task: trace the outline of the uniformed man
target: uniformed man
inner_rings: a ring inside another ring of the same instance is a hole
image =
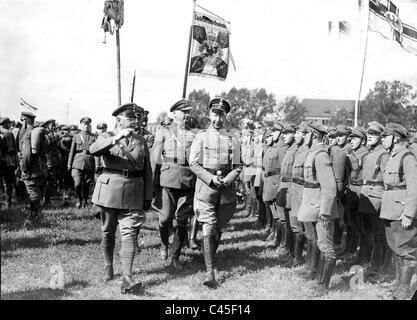
[[[120,230],[122,243],[120,252],[123,276],[121,287],[121,293],[135,293],[141,286],[141,282],[135,282],[132,275],[132,269],[135,253],[135,244],[141,227],[145,220],[145,211],[150,209],[152,196],[152,176],[149,152],[144,138],[140,135],[134,133],[134,129],[143,114],[143,109],[132,102],[117,108],[112,114],[116,119],[116,127],[115,132],[108,132],[99,136],[96,141],[91,144],[89,148],[91,155],[102,157],[103,163],[103,173],[98,177],[92,199],[93,205],[93,211],[100,214],[102,233],[103,231],[102,243],[106,267],[105,280],[110,281],[114,278],[113,257],[115,245],[115,235],[118,224]]]
[[[389,153],[389,158],[383,174],[384,190],[382,197],[381,213],[380,218],[384,220],[386,228],[386,238],[389,246],[396,255],[396,261],[397,285],[392,297],[393,299],[400,300],[410,299],[411,295],[410,288],[410,283],[417,266],[417,161],[413,154],[407,149],[407,144],[408,132],[404,127],[396,123],[388,123],[385,128],[382,134],[382,144]]]
[[[41,211],[41,200],[44,192],[45,180],[47,176],[46,163],[46,155],[49,151],[49,141],[46,137],[45,130],[43,127],[35,127],[28,125],[34,118],[30,115],[23,115],[23,111],[22,113],[23,117],[27,117],[32,120],[24,120],[28,124],[25,129],[25,133],[21,137],[19,148],[21,154],[20,161],[20,166],[22,173],[21,177],[26,187],[30,201],[30,211],[24,225],[25,228],[31,227],[35,224],[40,222],[43,218]]]
[[[229,102],[222,98],[213,98],[209,104],[211,124],[208,129],[200,131],[196,136],[192,144],[190,154],[190,167],[197,176],[196,190],[194,200],[194,208],[198,221],[202,223],[204,255],[204,259],[206,267],[206,274],[203,284],[213,288],[216,284],[214,272],[214,262],[216,252],[220,243],[222,231],[234,214],[236,206],[236,192],[235,181],[242,171],[240,147],[236,134],[232,131],[224,128],[224,123],[231,107]]]
[[[34,124],[36,116],[33,114],[29,112],[25,111],[21,112],[21,118],[22,126],[19,130],[17,136],[17,143],[18,151],[21,152],[21,145],[23,137],[26,132],[31,130],[34,128]]]
[[[254,209],[254,213],[257,217],[257,227],[262,228],[264,227],[266,218],[266,212],[265,205],[262,199],[263,183],[262,166],[263,156],[265,145],[265,127],[259,122],[254,122],[254,168],[256,169],[253,187],[256,198]]]
[[[358,213],[358,208],[362,185],[363,183],[362,170],[364,157],[368,154],[368,149],[366,148],[367,134],[365,129],[361,127],[356,127],[352,129],[350,136],[350,141],[351,147],[347,154],[347,164],[350,174],[348,181],[348,187],[346,191],[346,197],[344,219],[344,223],[346,227],[346,244],[345,249],[346,255],[343,257],[345,260],[349,259],[355,255],[359,244],[360,234],[360,227]]]
[[[149,111],[145,110],[144,111],[144,116],[138,127],[138,132],[144,137],[146,142],[147,142],[148,148],[150,150],[152,150],[155,138],[155,135],[151,133],[151,132],[147,130],[148,121],[148,117]]]
[[[95,142],[97,137],[91,133],[91,119],[87,117],[83,117],[80,121],[82,131],[74,136],[71,147],[70,153],[68,159],[68,170],[70,171],[74,181],[74,187],[77,194],[78,200],[76,204],[77,208],[86,207],[88,206],[89,188],[91,182],[94,177],[95,167],[95,161],[94,156],[91,155],[89,149],[91,145]]]
[[[381,199],[384,189],[382,177],[389,155],[381,143],[381,135],[384,129],[382,125],[374,121],[368,124],[367,133],[367,143],[369,147],[369,153],[364,157],[362,166],[363,184],[361,189],[361,193],[358,210],[361,221],[361,234],[359,255],[356,263],[366,263],[371,262],[371,268],[366,271],[367,279],[373,281],[373,276],[377,278],[381,277],[381,267],[383,267],[385,256],[389,257],[389,250],[386,240],[384,222],[379,218],[381,205]]]
[[[2,117],[0,120],[0,134],[2,143],[0,153],[0,183],[3,184],[3,179],[6,185],[7,205],[9,208],[12,203],[12,197],[13,189],[16,184],[16,180],[15,171],[18,166],[17,150],[15,140],[13,135],[10,130],[10,119],[7,117]]]
[[[327,129],[328,134],[327,135],[327,143],[329,147],[336,145],[337,145],[337,136],[336,127],[332,126],[328,126]]]
[[[60,190],[63,192],[63,198],[66,199],[68,198],[68,192],[73,186],[73,180],[70,173],[67,169],[67,165],[72,143],[72,136],[70,135],[70,131],[71,127],[67,125],[61,126],[61,131],[59,137],[59,150],[61,154],[62,162],[61,160],[59,179]]]
[[[58,192],[58,186],[57,182],[59,174],[59,166],[62,160],[61,155],[59,151],[59,136],[55,132],[56,126],[55,128],[56,123],[54,119],[49,119],[43,123],[42,127],[46,128],[45,129],[46,137],[49,142],[49,151],[46,156],[47,175],[45,189],[45,198],[44,204],[50,203],[50,199],[52,194]]]
[[[174,116],[172,124],[166,127],[162,127],[156,132],[153,153],[154,160],[156,164],[161,164],[159,184],[162,188],[161,207],[158,211],[159,215],[159,227],[161,242],[160,254],[163,259],[168,259],[168,247],[170,227],[174,218],[176,223],[174,238],[172,245],[172,257],[171,264],[177,270],[182,270],[183,268],[179,261],[181,250],[188,238],[188,232],[187,228],[188,220],[193,213],[193,200],[195,181],[195,176],[189,166],[188,159],[191,145],[195,135],[194,131],[185,129],[185,123],[192,108],[188,100],[182,98],[170,108],[170,112],[173,112]]]
[[[256,194],[253,185],[255,177],[256,171],[254,164],[255,157],[254,156],[254,141],[255,139],[253,129],[253,120],[247,120],[242,123],[242,137],[241,142],[242,148],[242,160],[243,166],[242,175],[241,179],[244,184],[246,193],[247,194],[246,205],[245,212],[246,210],[246,216],[252,215],[254,208],[254,204],[256,201]]]
[[[304,222],[305,230],[307,239],[313,242],[317,241],[319,252],[311,250],[310,254],[315,256],[308,257],[310,262],[309,266],[309,272],[303,276],[307,281],[316,278],[321,290],[328,290],[330,279],[335,267],[336,258],[333,241],[334,220],[337,218],[337,211],[332,210],[336,200],[337,190],[336,181],[333,172],[327,147],[324,145],[323,140],[327,132],[326,128],[319,122],[308,122],[311,132],[306,135],[311,144],[304,166],[304,181],[303,199],[298,214],[298,220]]]

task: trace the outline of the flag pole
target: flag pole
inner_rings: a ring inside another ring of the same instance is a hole
[[[367,50],[368,40],[368,35],[369,15],[370,15],[369,8],[369,2],[366,0],[365,1],[365,3],[368,3],[368,6],[365,5],[365,9],[367,10],[367,17],[366,21],[365,28],[362,28],[361,33],[361,40],[364,29],[366,30],[365,36],[365,40],[363,58],[361,76],[360,84],[359,89],[358,96],[355,102],[354,126],[357,127],[358,125],[358,118],[360,110],[360,101],[362,88],[363,84],[363,80],[365,68]],[[360,0],[359,0],[359,4],[360,3],[365,0]]]
[[[196,0],[193,0],[193,6],[192,23],[190,27],[189,38],[188,47],[186,64],[184,80],[183,87],[182,98],[185,99],[186,97],[187,85],[188,81],[188,77],[190,65],[191,46],[193,33],[195,9],[196,4]]]
[[[120,42],[119,27],[117,27],[116,30],[116,40],[117,58],[117,77],[118,95],[118,106],[122,105],[121,104],[121,79],[120,60]]]

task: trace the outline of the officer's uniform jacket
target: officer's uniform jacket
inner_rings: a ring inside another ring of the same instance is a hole
[[[4,149],[0,160],[4,161],[7,167],[12,167],[17,168],[18,164],[16,145],[14,137],[11,131],[7,129],[3,128],[0,128],[0,134],[1,134],[3,138],[2,138],[4,145]]]
[[[278,196],[278,191],[280,183],[281,171],[281,165],[284,158],[285,154],[289,147],[289,146],[283,143],[282,139],[281,139],[271,147],[266,150],[263,157],[263,168],[262,166],[263,174],[263,194],[262,192],[263,201],[275,201]]]
[[[297,216],[299,221],[308,222],[314,222],[318,221],[320,216],[324,215],[332,218],[333,219],[337,218],[337,211],[332,210],[336,199],[337,189],[336,183],[329,157],[328,148],[322,143],[320,143],[311,147],[307,155],[304,166],[304,177],[305,181],[304,185],[302,202]]]
[[[292,165],[291,174],[292,179],[291,186],[291,209],[290,214],[293,216],[297,216],[302,200],[303,195],[304,183],[304,164],[309,150],[308,146],[303,144],[297,148],[294,154],[294,160]]]
[[[369,152],[363,159],[362,171],[363,179],[363,185],[362,185],[358,211],[360,212],[374,214],[379,214],[381,206],[381,200],[384,189],[383,184],[383,179],[382,175],[388,159],[388,153],[382,145],[379,145],[374,148],[369,150]]]
[[[49,141],[45,136],[43,128],[34,128],[34,129],[26,131],[22,138],[20,142],[20,150],[21,154],[20,163],[20,167],[22,171],[22,179],[31,178],[42,178],[46,177],[47,173],[46,168],[46,159],[45,155],[49,152]]]
[[[102,157],[103,171],[97,179],[92,199],[93,204],[105,207],[119,209],[143,209],[143,201],[152,201],[152,175],[149,152],[144,137],[134,133],[128,139],[128,143],[124,138],[114,145],[113,142],[114,133],[108,132],[99,136],[96,141],[92,143],[89,149],[91,156]],[[124,146],[130,153],[135,161],[134,167],[119,145]]]
[[[23,149],[22,142],[23,144],[23,138],[26,133],[27,132],[31,131],[34,127],[33,125],[29,124],[27,124],[26,128],[22,126],[19,130],[17,136],[17,144],[18,152],[22,153]]]
[[[189,189],[195,187],[195,176],[189,166],[188,157],[189,159],[191,145],[195,136],[194,132],[183,127],[182,128],[173,122],[170,126],[162,127],[155,133],[155,138],[153,154],[153,158],[157,164],[162,160],[162,162],[160,172],[160,186],[169,188],[180,189]]]
[[[347,158],[346,153],[348,149],[346,146],[342,149],[342,148],[336,145],[329,148],[330,152],[330,159],[336,181],[338,193],[339,198],[344,192],[345,188],[347,184],[346,169],[347,163]]]
[[[392,151],[389,158],[383,173],[383,178],[385,191],[382,196],[382,201],[380,218],[391,220],[400,220],[402,214],[413,218],[417,218],[417,161],[413,154],[404,146],[400,146]]]
[[[364,157],[368,154],[368,149],[364,146],[360,146],[356,151],[350,150],[347,156],[347,165],[349,169],[350,175],[348,183],[348,188],[346,192],[346,204],[347,208],[353,209],[357,209],[358,207],[361,190],[363,182],[363,176],[362,171],[363,161]]]
[[[94,156],[90,154],[89,147],[95,142],[97,138],[94,134],[81,132],[74,136],[71,147],[70,153],[68,159],[68,166],[74,169],[83,170],[95,170],[95,161]]]
[[[189,161],[191,170],[196,174],[197,180],[195,190],[195,198],[204,202],[214,205],[219,205],[232,203],[236,203],[236,188],[234,182],[238,177],[242,169],[240,144],[237,136],[232,130],[224,129],[217,130],[211,126],[210,127],[197,133],[191,147]],[[215,175],[220,175],[228,182],[228,186],[216,187],[212,181]]]
[[[148,147],[148,150],[152,150],[154,144],[155,136],[155,135],[150,132],[145,128],[141,128],[140,133],[145,139],[146,142]]]
[[[281,166],[281,180],[278,191],[277,205],[284,207],[291,210],[291,196],[290,189],[292,181],[292,169],[296,151],[297,151],[298,147],[293,141],[289,146],[284,156]]]

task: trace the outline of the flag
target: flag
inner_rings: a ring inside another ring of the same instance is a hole
[[[329,21],[328,24],[329,37],[334,38],[340,39],[342,37],[351,35],[353,27],[351,22],[347,21]]]
[[[211,77],[221,80],[225,80],[228,74],[229,60],[230,55],[229,40],[230,33],[227,25],[228,23],[220,18],[198,12],[194,12],[194,20],[192,36],[192,40],[189,75],[193,75]]]
[[[20,105],[32,111],[34,111],[38,110],[38,108],[33,106],[28,103],[22,98],[20,98]]]
[[[391,0],[369,0],[369,8],[370,12],[368,29],[371,31],[376,32],[388,39],[397,41],[402,47],[406,51],[417,55],[417,28],[402,22],[400,18],[399,9]]]

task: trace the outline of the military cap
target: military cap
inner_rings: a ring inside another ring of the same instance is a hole
[[[349,136],[352,137],[358,137],[362,139],[366,139],[366,130],[364,128],[360,127],[355,127],[354,129],[353,127]]]
[[[24,111],[21,112],[21,117],[30,118],[36,118],[36,116],[30,112]]]
[[[230,112],[231,106],[229,102],[226,99],[217,97],[215,98],[213,98],[209,103],[209,110],[214,109],[223,110],[226,114]]]
[[[10,119],[7,117],[1,117],[0,120],[0,125],[7,124],[5,123],[10,123]]]
[[[172,118],[167,118],[163,120],[160,124],[162,126],[168,126],[172,124],[173,120]]]
[[[134,103],[127,103],[120,106],[113,111],[112,116],[116,117],[120,114],[123,114],[128,117],[135,117],[140,118],[138,117],[143,117],[144,111],[144,109]]]
[[[294,123],[288,122],[283,124],[283,128],[282,132],[285,133],[295,133],[297,127]]]
[[[146,117],[149,113],[149,111],[148,110],[144,110],[144,114]]]
[[[70,131],[71,129],[71,127],[67,125],[63,125],[61,128],[62,131]]]
[[[101,122],[97,124],[96,128],[99,129],[107,128],[107,124],[105,122]]]
[[[384,130],[384,127],[382,125],[375,121],[372,121],[368,123],[367,133],[375,133],[380,135]]]
[[[70,130],[72,131],[74,131],[78,130],[77,126],[75,125],[70,125]]]
[[[336,127],[336,133],[339,134],[346,135],[348,136],[351,132],[350,128],[349,128],[345,125],[344,125],[341,124]]]
[[[190,104],[189,100],[185,99],[182,99],[178,101],[170,108],[170,112],[174,112],[176,110],[183,111],[187,111],[192,109],[191,105]]]
[[[328,133],[327,129],[324,125],[317,121],[313,121],[315,122],[307,122],[307,124],[313,132],[317,132],[321,134],[326,134]]]
[[[91,118],[87,117],[82,117],[84,118],[81,118],[79,123],[83,123],[86,122],[90,124],[91,124],[92,121]]]
[[[48,119],[47,121],[43,122],[44,123],[40,126],[45,127],[49,124],[55,122],[55,120],[53,119]]]
[[[385,128],[381,135],[385,136],[388,135],[395,135],[399,136],[403,138],[407,138],[409,134],[408,133],[407,129],[401,125],[396,123],[388,123]]]
[[[309,127],[305,121],[302,121],[296,128],[297,131],[300,131],[304,133],[307,133],[311,131],[310,127]]]
[[[273,129],[276,131],[282,131],[284,128],[285,123],[283,121],[277,120],[278,121],[274,121],[273,125]]]

